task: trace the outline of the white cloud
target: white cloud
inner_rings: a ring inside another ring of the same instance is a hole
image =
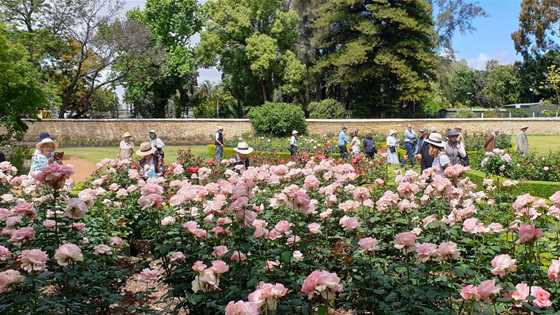
[[[205,81],[209,81],[215,84],[221,82],[221,72],[214,67],[210,67],[212,68],[199,68],[198,71],[199,75],[197,80],[199,85],[200,84]]]
[[[507,50],[502,50],[491,55],[490,57],[488,53],[481,53],[475,58],[466,59],[467,63],[471,68],[479,70],[484,70],[488,61],[493,60],[497,60],[499,64],[505,65],[506,64],[512,64],[519,58]]]
[[[470,67],[478,70],[482,70],[485,69],[486,64],[490,59],[487,54],[482,53],[481,52],[477,58],[467,59],[467,63],[469,66]]]

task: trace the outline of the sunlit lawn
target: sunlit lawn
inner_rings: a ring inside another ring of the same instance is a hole
[[[118,146],[113,147],[63,147],[58,149],[58,151],[63,151],[65,155],[75,157],[86,160],[90,162],[95,163],[107,158],[116,158],[118,154]],[[165,154],[165,160],[168,162],[176,161],[178,150],[190,148],[193,153],[198,156],[207,157],[208,153],[208,147],[204,145],[190,145],[188,146],[166,146],[164,150]]]
[[[549,152],[556,152],[560,151],[560,136],[554,135],[529,135],[528,139],[529,141],[529,151],[541,154],[545,154]],[[516,136],[513,137],[514,147],[516,140]]]

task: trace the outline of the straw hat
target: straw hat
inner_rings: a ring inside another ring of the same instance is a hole
[[[293,130],[292,133],[292,135],[297,135],[298,133],[298,131],[297,130]]]
[[[149,133],[157,134],[155,133],[157,132],[153,129],[152,129],[148,131],[150,132]]]
[[[242,141],[243,142],[239,142],[236,148],[233,150],[240,154],[249,154],[253,152],[254,151],[253,148],[249,147],[249,146],[246,142]]]
[[[36,148],[39,149],[43,146],[48,144],[52,144],[56,149],[57,145],[56,143],[53,139],[49,138],[44,138],[36,144]]]
[[[431,133],[428,139],[424,140],[428,143],[435,146],[440,148],[444,148],[443,138],[441,134],[437,133]]]
[[[395,129],[391,129],[391,131],[390,129],[388,135],[390,136],[398,133],[397,132]]]
[[[529,128],[528,126],[523,126],[523,127],[519,129],[521,130],[525,130]]]
[[[155,151],[155,150],[151,145],[149,142],[143,142],[140,146],[139,150],[136,153],[138,156],[143,157],[153,154]]]
[[[125,132],[122,136],[122,138],[127,138],[132,137],[130,133],[129,132]]]
[[[222,131],[225,129],[221,126],[219,126],[218,125],[217,130]]]

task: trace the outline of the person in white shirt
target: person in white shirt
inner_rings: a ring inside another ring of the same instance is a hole
[[[297,154],[298,150],[297,138],[298,132],[297,130],[293,130],[292,133],[290,140],[290,144],[289,149],[291,156],[292,157],[293,157]]]
[[[412,125],[409,124],[407,128],[405,129],[404,134],[404,143],[407,153],[408,160],[410,163],[413,168],[415,164],[415,162],[414,156],[416,149],[416,145],[418,141],[418,137],[414,130],[413,131]],[[406,161],[403,161],[403,165],[406,164]]]
[[[131,133],[127,132],[126,133],[122,135],[122,139],[119,146],[119,160],[130,160],[132,159],[132,155],[134,148],[134,144],[131,139],[132,139]]]
[[[398,151],[398,147],[399,141],[396,136],[398,131],[394,130],[390,130],[388,135],[386,139],[387,145],[387,161],[389,164],[393,164],[397,165],[401,163],[399,163]]]
[[[360,146],[361,144],[359,139],[358,136],[359,133],[358,130],[355,130],[353,134],[353,137],[350,143],[351,148],[352,152],[352,155],[355,156],[359,154],[360,154]]]
[[[451,165],[451,162],[445,151],[445,143],[443,142],[443,138],[441,134],[437,133],[431,133],[425,142],[429,144],[429,153],[433,158],[432,168],[439,176],[444,176],[444,172],[447,167]]]
[[[149,133],[149,138],[150,144],[155,151],[154,156],[156,164],[156,171],[158,174],[163,172],[164,157],[164,153],[163,149],[165,145],[163,141],[158,137],[155,131],[156,130],[150,130]]]

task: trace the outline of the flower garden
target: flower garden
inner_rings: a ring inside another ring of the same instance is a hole
[[[348,162],[330,159],[323,155],[303,155],[298,160],[256,159],[248,170],[204,161],[185,152],[168,169],[164,176],[145,181],[135,162],[103,160],[88,182],[73,186],[68,179],[73,168],[54,164],[33,177],[16,176],[17,170],[6,162],[0,164],[0,313],[5,314],[150,314],[409,314],[554,313],[558,308],[560,269],[560,192],[547,199],[514,193],[516,182],[486,180],[479,188],[464,174],[468,169],[461,166],[449,167],[443,178],[430,172],[399,171],[394,175],[380,160],[371,161],[358,158]]]

